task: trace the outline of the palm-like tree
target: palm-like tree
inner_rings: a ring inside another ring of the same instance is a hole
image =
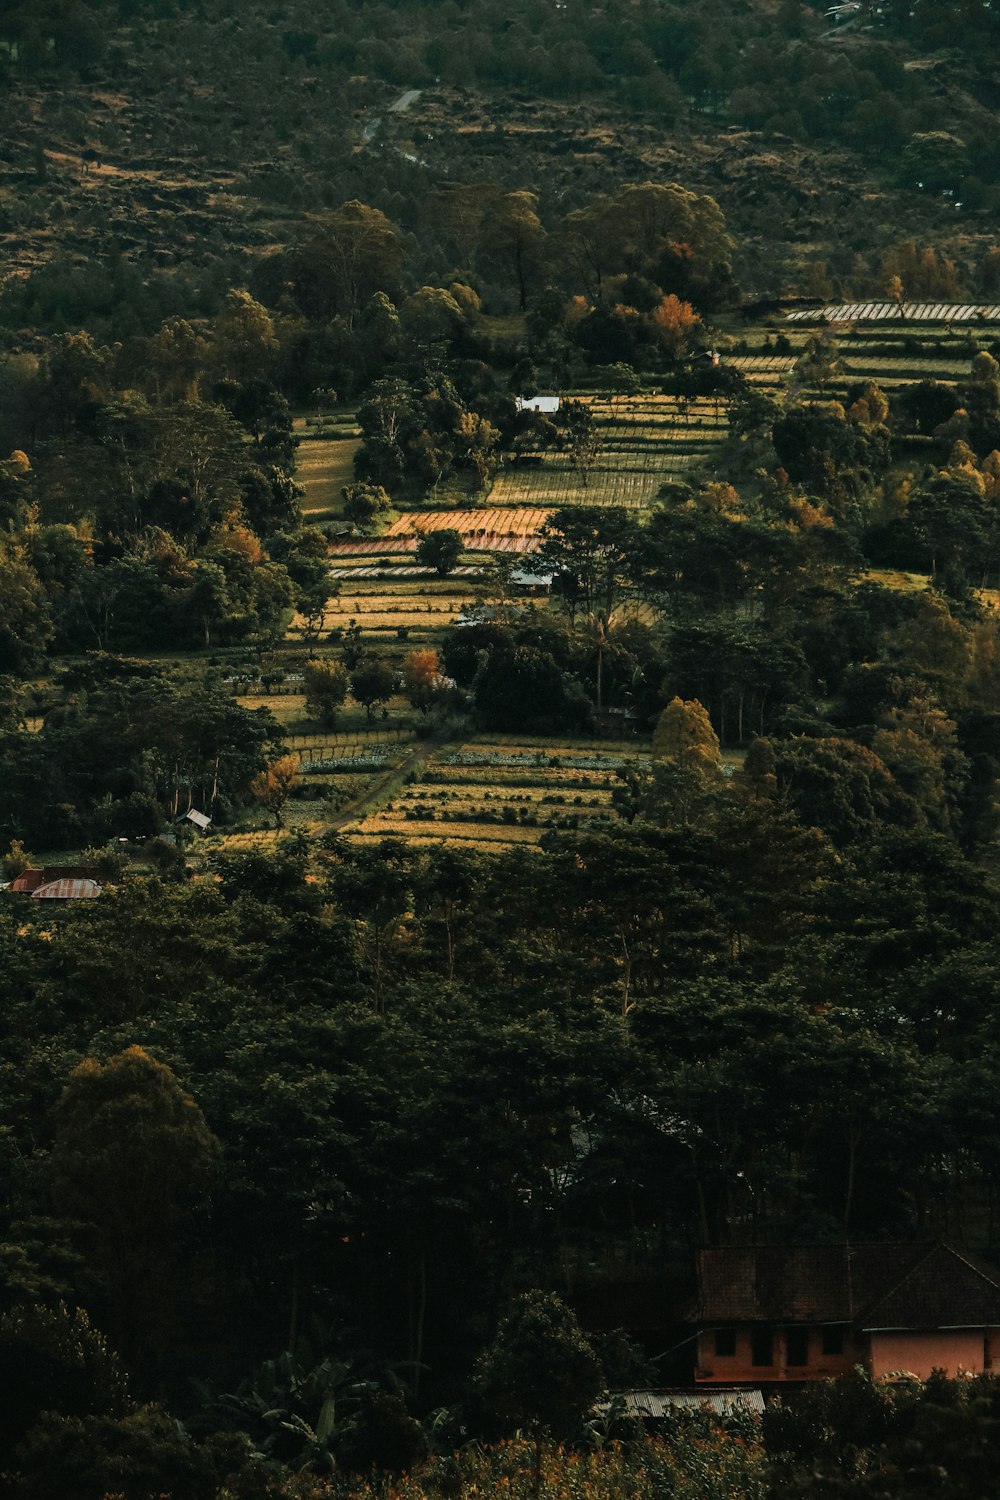
[[[613,657],[621,654],[623,648],[615,638],[620,627],[615,611],[591,613],[587,616],[583,628],[586,636],[595,653],[596,663],[596,708],[599,714],[603,708],[603,674],[605,660],[609,655]]]

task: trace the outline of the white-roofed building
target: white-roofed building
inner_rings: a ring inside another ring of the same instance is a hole
[[[515,403],[518,411],[532,411],[548,415],[554,415],[559,411],[561,399],[559,396],[536,396],[532,397],[515,397]]]

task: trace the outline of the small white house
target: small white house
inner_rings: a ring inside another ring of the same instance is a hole
[[[212,819],[195,808],[191,808],[184,815],[182,821],[189,821],[202,832],[206,832],[211,825]]]
[[[532,397],[515,397],[515,403],[518,411],[532,411],[548,415],[554,415],[559,411],[561,398],[557,396],[536,396]]]

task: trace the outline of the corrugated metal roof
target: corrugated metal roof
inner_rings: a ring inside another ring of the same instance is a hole
[[[653,1419],[665,1417],[678,1410],[696,1410],[706,1408],[719,1415],[740,1412],[762,1413],[765,1407],[762,1390],[754,1388],[708,1389],[639,1390],[618,1393],[623,1401],[628,1415]]]
[[[24,870],[10,884],[9,889],[16,894],[31,894],[44,885],[60,880],[89,879],[90,875],[87,867],[77,866],[60,866],[58,867],[32,868]]]
[[[101,895],[102,887],[92,879],[68,879],[64,878],[40,886],[32,892],[32,900],[47,899],[61,900],[94,899]]]

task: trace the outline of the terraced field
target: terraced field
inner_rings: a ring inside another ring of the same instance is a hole
[[[334,727],[325,727],[308,719],[299,673],[287,672],[279,686],[248,683],[236,702],[249,709],[266,708],[282,725],[282,742],[298,762],[299,775],[283,814],[286,826],[318,834],[382,784],[413,752],[418,743],[415,731],[419,717],[405,698],[395,695],[386,706],[387,717],[383,718],[381,709],[370,719],[365,708],[349,697],[338,713]],[[270,823],[269,815],[259,813],[260,825]],[[235,835],[226,834],[225,845],[229,847]],[[327,654],[329,647],[320,647],[321,654]]]
[[[550,830],[609,826],[618,819],[611,800],[621,766],[645,762],[647,754],[633,745],[614,742],[589,742],[573,745],[550,740],[498,737],[474,737],[459,747],[441,751],[424,765],[421,777],[382,808],[361,820],[349,836],[365,839],[404,835],[409,842],[440,842],[487,847],[536,844]]]
[[[713,398],[685,398],[652,394],[632,396],[596,396],[587,394],[575,397],[592,407],[601,447],[585,482],[567,454],[548,450],[526,455],[528,462],[500,469],[489,497],[496,506],[619,505],[640,510],[650,504],[665,481],[697,463],[725,435],[725,415],[720,403]]]
[[[851,384],[872,379],[890,393],[912,382],[929,379],[953,381],[966,377],[972,359],[979,348],[988,348],[998,333],[996,326],[969,318],[953,320],[899,320],[885,324],[872,320],[850,320],[823,324],[814,313],[792,313],[786,321],[757,329],[737,350],[724,356],[726,365],[739,371],[755,386],[776,391],[785,384],[808,339],[818,332],[828,333],[837,343],[840,367],[821,392],[807,389],[805,393],[841,399]]]
[[[650,396],[581,396],[593,407],[601,448],[585,485],[566,454],[547,451],[499,471],[486,504],[405,512],[379,538],[341,538],[330,544],[331,579],[340,591],[331,601],[326,629],[360,625],[364,650],[394,657],[417,646],[440,646],[443,634],[477,598],[475,581],[488,554],[530,555],[553,508],[576,504],[618,504],[641,510],[651,505],[665,480],[694,471],[727,435],[723,399]],[[561,744],[543,741],[474,738],[457,748],[419,747],[406,706],[395,703],[386,723],[343,723],[336,734],[301,725],[301,701],[285,698],[274,709],[288,726],[288,744],[302,762],[301,783],[286,820],[293,826],[312,827],[346,820],[350,838],[405,837],[409,842],[531,848],[551,829],[613,825],[612,796],[621,764],[644,759],[649,752],[630,744]],[[872,378],[890,392],[918,379],[960,380],[993,332],[979,321],[955,319],[955,323],[853,321],[829,328],[838,345],[840,366],[818,395],[842,399],[852,384]],[[780,392],[811,335],[823,327],[814,320],[776,321],[745,334],[723,361],[760,388]],[[421,534],[452,528],[462,535],[466,555],[454,573],[444,580],[414,562]]]
[[[366,650],[390,644],[398,651],[400,641],[407,642],[406,648],[437,643],[441,635],[477,597],[468,575],[455,579],[440,579],[417,570],[404,575],[386,578],[378,571],[374,577],[366,568],[362,576],[350,575],[340,580],[341,592],[328,602],[327,628],[344,628],[353,621],[362,629],[362,644]]]

